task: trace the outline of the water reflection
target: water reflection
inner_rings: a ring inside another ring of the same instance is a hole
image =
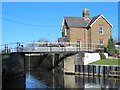
[[[38,77],[34,76],[33,76],[29,73],[27,73],[26,76],[26,88],[47,88],[48,87],[46,83],[44,81],[40,80],[39,79]]]
[[[40,86],[38,85],[40,84],[35,82],[36,80],[37,78],[38,82],[39,82],[39,81],[44,83],[43,87],[44,86],[46,88],[63,88],[63,75],[59,73],[60,74],[57,73],[53,74],[53,73],[49,71],[50,72],[46,71],[31,71],[30,76],[34,77],[34,79],[31,78],[34,83],[35,81],[34,85],[35,84],[39,84],[37,85],[35,86]],[[29,79],[27,78],[26,79],[27,82],[26,83],[27,88],[30,88],[28,84],[27,86],[27,83],[29,83]],[[27,72],[26,77],[28,77],[29,77],[29,75]]]
[[[13,81],[5,82],[7,83],[3,85],[7,88],[24,88],[24,86],[26,82],[26,88],[85,88],[83,89],[90,88],[99,88],[101,90],[101,88],[119,88],[119,90],[120,90],[120,80],[119,78],[115,78],[101,77],[90,76],[88,77],[89,76],[77,75],[68,75],[60,73],[57,73],[53,74],[52,72],[44,71],[33,71],[26,73],[26,81],[24,84],[24,80],[23,78],[17,79]]]
[[[54,88],[52,87],[59,88],[116,88],[120,87],[120,79],[116,78],[101,77],[89,76],[90,77],[79,75],[69,75],[58,73],[52,74],[52,72],[48,72],[44,71],[40,72],[36,71],[33,71],[31,74],[31,76],[34,76],[34,80],[33,78],[31,78],[35,85],[36,86],[32,86],[34,87],[39,87],[37,86],[48,88]],[[27,87],[28,87],[32,87],[30,86],[29,85],[29,83],[28,82],[30,81],[27,81],[27,85],[28,83]]]
[[[24,90],[25,87],[24,78],[18,78],[20,79],[10,80],[3,83],[2,82],[2,86],[3,90],[5,89],[5,90],[9,88],[23,88],[23,90]]]

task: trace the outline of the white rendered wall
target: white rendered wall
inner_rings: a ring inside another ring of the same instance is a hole
[[[108,58],[108,53],[104,53],[105,57]]]
[[[100,60],[100,56],[99,53],[85,53],[84,56],[83,61],[84,59],[84,65],[86,65],[93,62]],[[106,53],[104,53],[105,57],[108,58],[108,54]]]

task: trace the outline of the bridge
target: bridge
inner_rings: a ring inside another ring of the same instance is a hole
[[[82,56],[80,56],[82,52],[93,52],[97,49],[95,44],[89,44],[89,45],[84,43],[70,42],[14,42],[16,43],[12,43],[0,45],[0,47],[1,51],[0,51],[4,56],[4,54],[7,55],[5,54],[15,55],[17,57],[16,55],[20,55],[22,59],[19,60],[19,62],[23,62],[22,67],[23,65],[24,72],[24,76],[26,72],[26,56],[31,57],[29,56],[33,54],[39,56],[39,61],[38,59],[37,63],[34,68],[36,68],[48,57],[46,56],[51,56],[52,64],[51,62],[52,66],[53,67],[49,67],[49,70],[53,70],[54,73],[54,68],[58,66],[60,62],[61,62],[67,58],[68,57],[74,55],[78,56],[78,58]],[[47,61],[49,61],[48,58]],[[30,63],[30,60],[29,61]]]
[[[51,53],[49,52],[53,53],[57,53],[70,52],[74,52],[87,51],[92,52],[96,49],[97,49],[95,45],[96,44],[91,44],[87,45],[89,44],[79,43],[79,44],[76,42],[24,42],[26,43],[22,42],[15,42],[17,43],[13,43],[1,45],[2,49],[1,52],[10,53],[17,52],[32,53]]]

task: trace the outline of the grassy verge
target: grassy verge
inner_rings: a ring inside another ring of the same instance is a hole
[[[99,60],[95,62],[90,63],[91,66],[91,64],[98,65],[116,65],[120,66],[120,59],[103,59]]]

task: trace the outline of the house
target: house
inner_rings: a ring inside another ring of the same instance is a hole
[[[81,47],[82,46],[86,46],[87,48],[87,46],[91,47],[93,44],[95,47],[102,46],[107,46],[109,37],[111,36],[112,24],[101,14],[93,17],[89,17],[89,10],[86,8],[85,7],[82,13],[82,17],[65,16],[63,19],[61,30],[62,30],[62,38],[59,38],[58,41],[61,42],[75,42],[78,44],[74,45],[70,45],[73,46],[77,46]]]

